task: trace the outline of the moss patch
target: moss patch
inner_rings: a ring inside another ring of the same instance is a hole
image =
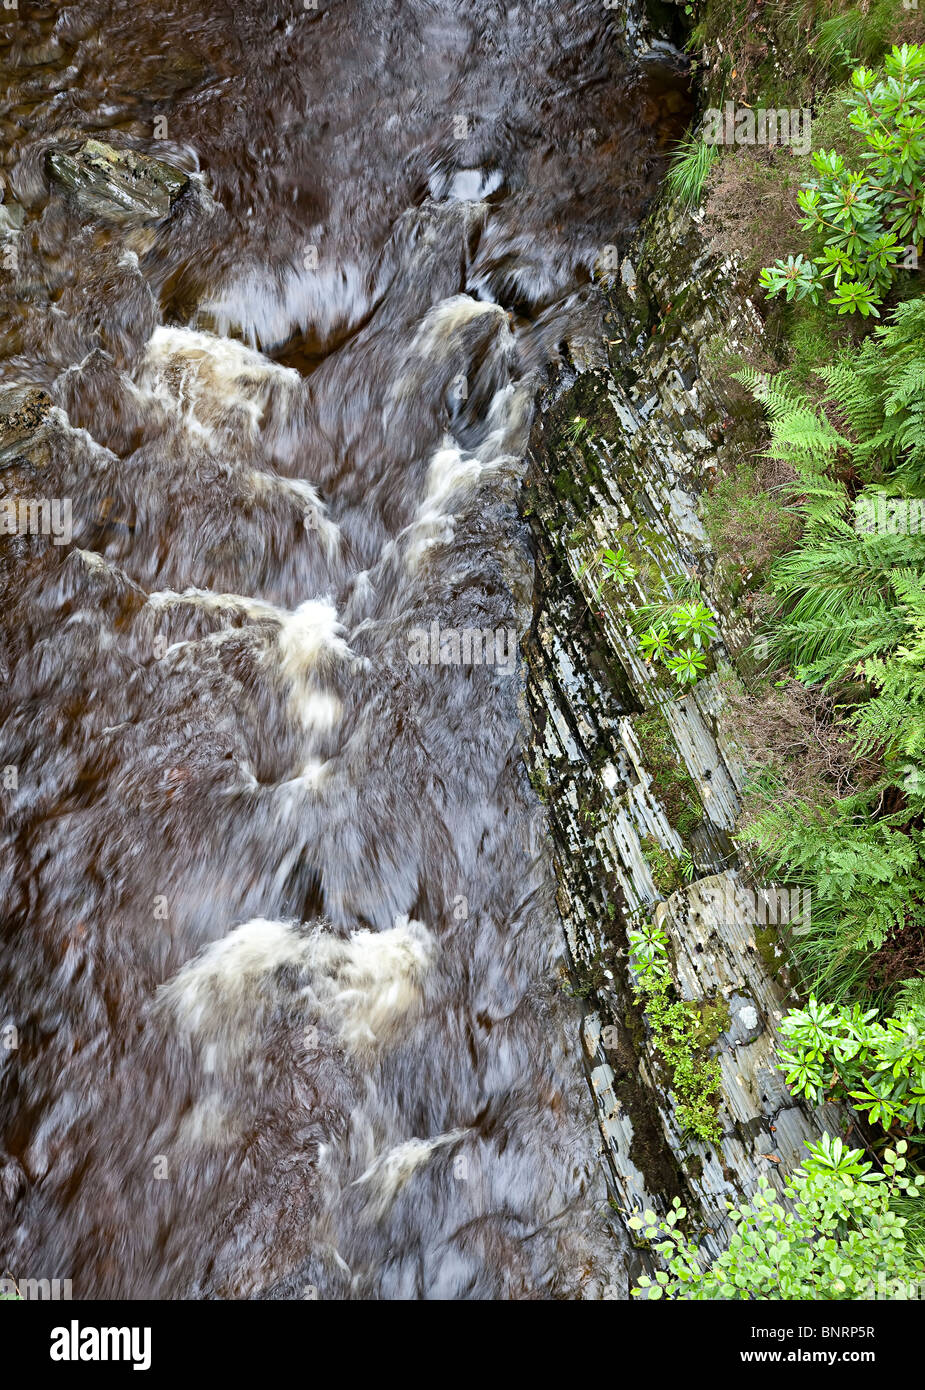
[[[652,777],[652,787],[664,807],[668,821],[686,841],[703,819],[703,807],[695,784],[679,756],[667,722],[659,710],[653,710],[633,721],[634,732],[642,754],[644,764]]]
[[[779,494],[767,490],[772,469],[762,460],[740,462],[734,469],[716,478],[709,492],[701,497],[699,510],[717,560],[724,589],[734,597],[761,584],[766,576],[775,557],[794,546],[800,534],[800,521],[785,506]]]
[[[644,836],[639,840],[649,866],[655,886],[660,895],[667,898],[684,883],[680,859],[663,848],[654,836]]]
[[[785,954],[777,954],[781,947],[780,937],[776,927],[772,925],[768,927],[756,927],[754,935],[759,954],[771,979],[776,979],[785,964]]]
[[[699,1008],[699,1022],[696,1038],[697,1045],[701,1048],[709,1048],[731,1026],[731,1016],[728,1003],[725,999],[719,998],[715,1002],[703,1001]]]

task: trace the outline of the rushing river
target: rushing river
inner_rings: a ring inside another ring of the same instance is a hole
[[[524,775],[521,637],[531,620],[532,564],[518,501],[534,398],[607,247],[621,248],[658,181],[686,99],[668,55],[635,56],[620,12],[596,0],[318,0],[84,0],[75,5],[20,2],[0,15],[4,194],[26,212],[14,265],[0,272],[0,382],[41,386],[54,404],[36,491],[73,502],[73,539],[0,537],[0,767],[16,769],[0,792],[0,1255],[1,1273],[73,1280],[74,1297],[593,1298],[619,1274],[594,1115],[577,1048],[578,1007],[561,988],[562,939],[542,810]],[[49,180],[46,153],[92,137],[157,156],[192,176],[168,219],[144,227],[91,217]]]

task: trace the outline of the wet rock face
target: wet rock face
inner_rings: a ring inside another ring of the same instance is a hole
[[[680,1192],[713,1253],[725,1245],[726,1203],[752,1194],[762,1173],[778,1184],[800,1162],[804,1141],[845,1130],[845,1116],[833,1106],[816,1112],[789,1094],[775,1060],[778,1020],[792,1001],[779,923],[742,875],[732,838],[745,776],[724,716],[723,680],[731,651],[740,651],[750,636],[715,577],[713,553],[697,512],[697,497],[727,443],[712,437],[732,408],[708,366],[704,346],[721,335],[729,350],[747,352],[760,342],[761,318],[742,290],[738,267],[709,253],[699,222],[663,201],[604,293],[591,294],[588,321],[568,344],[569,355],[547,387],[531,440],[528,510],[536,541],[538,578],[528,692],[534,731],[530,760],[533,785],[546,804],[557,853],[558,897],[573,966],[569,988],[585,1002],[584,1057],[618,1206],[663,1208]],[[710,1024],[708,1052],[719,1064],[720,1084],[715,1097],[720,1140],[705,1144],[684,1131],[668,1072],[632,991],[626,928],[641,920],[656,921],[667,934],[675,997],[698,1006]],[[695,579],[719,622],[708,673],[683,694],[642,659],[629,618],[640,605],[681,593]],[[603,547],[623,547],[635,574],[624,583],[602,583],[598,558]]]
[[[56,149],[48,153],[46,161],[49,175],[70,193],[82,209],[92,216],[119,223],[159,221],[167,217],[176,201],[189,183],[188,176],[164,162],[130,149],[119,150],[101,141],[89,140],[74,154]]]

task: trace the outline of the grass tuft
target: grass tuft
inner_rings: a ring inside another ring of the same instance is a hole
[[[667,181],[671,192],[689,207],[697,206],[701,199],[704,184],[707,176],[717,157],[716,146],[707,145],[700,136],[689,133],[678,142],[667,173]]]

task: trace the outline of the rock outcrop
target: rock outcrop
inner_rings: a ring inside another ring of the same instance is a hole
[[[547,806],[556,849],[559,900],[573,968],[567,987],[585,1001],[583,1047],[617,1206],[663,1210],[674,1195],[682,1195],[711,1252],[725,1245],[726,1204],[753,1193],[762,1172],[778,1185],[801,1160],[804,1141],[846,1129],[846,1116],[833,1106],[816,1111],[790,1095],[774,1060],[778,1020],[793,998],[777,921],[742,874],[732,839],[745,776],[724,716],[723,676],[750,636],[724,595],[711,587],[715,569],[696,498],[725,448],[731,406],[704,366],[703,347],[720,336],[730,350],[755,348],[762,332],[758,311],[740,289],[736,265],[709,253],[700,220],[663,200],[610,285],[591,292],[586,327],[568,343],[569,356],[546,387],[531,441],[528,504],[539,555],[536,612],[530,646],[531,778]],[[626,928],[641,919],[659,923],[668,934],[674,984],[680,998],[699,1002],[715,1033],[708,1050],[719,1061],[718,1144],[704,1143],[684,1132],[667,1069],[632,991]],[[708,673],[683,695],[641,658],[629,619],[643,604],[687,593],[695,580],[720,621]],[[636,575],[624,583],[608,581],[599,559],[603,546],[622,549]]]
[[[119,150],[101,141],[90,139],[73,154],[63,150],[51,150],[47,156],[47,167],[50,175],[69,192],[82,209],[91,216],[118,223],[159,221],[167,217],[189,182],[187,175],[167,163],[129,148]]]

